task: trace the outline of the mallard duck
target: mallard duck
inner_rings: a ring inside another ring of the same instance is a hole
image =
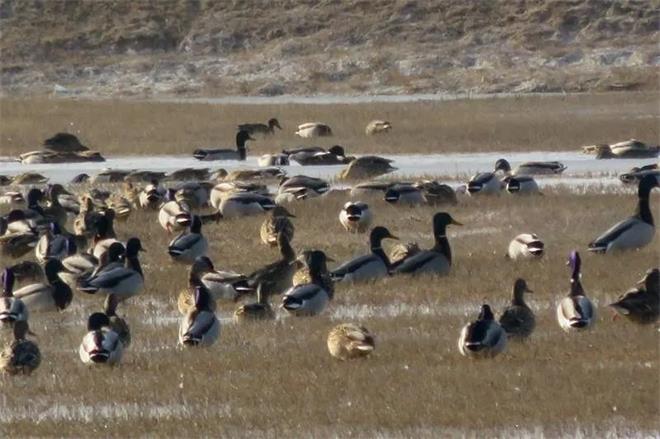
[[[414,206],[426,203],[426,200],[421,190],[413,185],[396,184],[389,187],[384,195],[384,200],[392,205],[399,205]]]
[[[88,332],[83,338],[79,350],[79,355],[82,362],[89,365],[100,364],[115,365],[120,362],[123,354],[123,345],[118,334],[112,329],[109,317],[105,313],[95,312],[89,316],[87,327]]]
[[[249,140],[255,140],[249,133],[243,130],[239,130],[236,136],[236,150],[228,149],[196,149],[193,153],[193,157],[199,160],[205,161],[222,160],[238,160],[243,161],[246,159],[247,153],[246,142]]]
[[[257,169],[235,169],[228,173],[224,178],[227,181],[242,181],[257,180],[280,179],[284,178],[286,176],[286,172],[280,168],[276,167],[267,167],[269,168]]]
[[[638,324],[651,324],[657,322],[660,315],[660,271],[658,268],[648,269],[644,278],[634,287],[630,289],[625,293],[615,302],[609,305],[620,315]]]
[[[238,131],[244,131],[251,135],[261,134],[262,135],[270,135],[274,134],[274,128],[282,129],[279,122],[276,118],[272,118],[268,120],[267,124],[257,123],[247,123],[238,125]]]
[[[12,180],[12,185],[29,185],[44,184],[48,182],[49,178],[46,177],[38,173],[28,172],[14,176]]]
[[[70,184],[84,184],[89,183],[91,178],[88,174],[84,173],[80,173],[75,176],[71,179]]]
[[[96,231],[93,238],[92,247],[91,251],[94,257],[100,260],[104,254],[113,243],[118,242],[114,228],[114,222],[115,214],[113,209],[106,209],[103,214],[95,219],[94,229]]]
[[[119,194],[113,194],[108,200],[107,204],[108,208],[112,209],[115,213],[115,218],[120,221],[125,222],[128,218],[133,210],[133,206],[129,200],[123,196]]]
[[[294,134],[302,138],[327,137],[334,135],[329,125],[317,122],[308,122],[302,124],[298,126]]]
[[[392,271],[397,274],[415,274],[430,273],[440,275],[447,275],[451,269],[452,259],[451,249],[446,234],[446,227],[451,224],[460,226],[462,224],[453,219],[450,214],[443,212],[439,212],[434,215],[433,220],[433,233],[435,240],[435,244],[433,248],[421,251],[406,259]]]
[[[92,183],[96,184],[101,183],[109,183],[122,182],[125,178],[131,171],[127,170],[109,169],[105,169],[95,175],[92,179]]]
[[[98,270],[89,277],[81,277],[78,281],[78,290],[85,293],[94,294],[98,292],[109,294],[114,294],[122,301],[139,293],[144,288],[144,277],[138,257],[138,253],[143,250],[140,240],[134,237],[128,240],[126,245],[125,260],[123,266],[117,265],[104,269]]]
[[[353,233],[363,233],[367,231],[372,223],[373,216],[368,204],[360,201],[354,202],[348,201],[350,202],[345,203],[339,215],[339,220],[346,231]]]
[[[502,188],[502,183],[500,180],[499,172],[501,171],[506,174],[510,173],[511,168],[508,162],[504,159],[500,159],[496,161],[494,171],[490,172],[476,174],[468,181],[467,190],[470,195],[490,195],[499,194]]]
[[[16,279],[20,282],[26,283],[28,282],[32,283],[41,281],[45,279],[45,274],[42,267],[37,263],[29,260],[25,260],[17,263],[10,267],[9,267],[13,273]]]
[[[327,342],[328,350],[332,356],[343,361],[350,359],[366,357],[372,353],[375,347],[375,338],[365,327],[350,323],[346,323],[335,326],[328,335]]]
[[[535,234],[524,233],[516,236],[509,244],[506,256],[512,260],[525,259],[537,259],[542,257],[544,253],[544,242]]]
[[[278,194],[286,191],[295,193],[303,191],[305,198],[311,198],[319,196],[329,191],[330,187],[329,183],[325,180],[320,178],[311,177],[303,175],[298,175],[288,178],[282,179],[279,185]]]
[[[71,236],[63,234],[58,223],[54,222],[51,225],[50,230],[41,236],[35,248],[35,254],[37,261],[43,264],[47,260],[52,258],[61,260],[68,256],[76,253],[77,249],[75,242]]]
[[[335,145],[327,150],[311,151],[303,150],[290,155],[288,157],[290,161],[294,161],[304,166],[335,165],[340,165],[349,163],[355,158],[346,156],[344,148],[339,145]]]
[[[581,282],[581,259],[578,251],[572,251],[569,257],[568,265],[570,266],[572,271],[571,278],[571,286],[569,294],[560,301],[557,307],[557,319],[561,328],[567,332],[587,329],[592,325],[595,319],[595,309],[589,299],[585,294]]]
[[[181,204],[187,205],[191,210],[203,208],[209,206],[210,194],[214,185],[209,182],[197,182],[189,181],[187,182],[182,182],[175,187],[176,191],[174,195],[174,199]]]
[[[233,315],[233,318],[236,323],[243,323],[248,321],[265,320],[271,320],[275,318],[275,313],[269,302],[269,295],[263,292],[262,284],[258,284],[256,294],[257,297],[255,302],[242,305],[236,309]]]
[[[605,144],[590,145],[582,148],[584,153],[596,153],[596,158],[599,159],[626,158],[657,158],[660,151],[659,146],[649,146],[642,142],[635,139],[631,139],[629,140],[609,145]]]
[[[390,164],[394,161],[393,160],[375,156],[362,156],[351,161],[346,168],[341,171],[338,177],[340,179],[349,180],[366,179],[373,178],[396,171],[397,169]]]
[[[36,343],[26,339],[27,334],[30,334],[28,323],[25,319],[24,321],[18,321],[14,324],[13,329],[14,340],[0,352],[0,370],[7,374],[14,375],[19,374],[28,375],[38,368],[41,362],[41,353]]]
[[[76,152],[87,151],[90,149],[82,144],[76,136],[69,133],[62,132],[54,135],[54,136],[47,139],[43,142],[44,149],[46,149],[57,152]]]
[[[374,135],[388,133],[391,131],[392,127],[391,123],[387,121],[381,120],[373,120],[368,123],[365,129],[365,135]]]
[[[619,179],[625,184],[639,184],[639,182],[644,176],[649,175],[654,175],[656,179],[660,179],[660,170],[657,163],[652,164],[639,167],[633,167],[629,172],[625,173],[619,175]]]
[[[271,212],[271,216],[262,223],[260,230],[260,236],[263,243],[272,246],[278,246],[277,237],[279,233],[283,233],[289,242],[292,240],[294,235],[294,227],[289,218],[296,218],[284,206],[276,206]]]
[[[194,306],[182,319],[179,328],[179,343],[184,346],[188,347],[197,346],[210,346],[217,341],[220,331],[220,324],[215,314],[210,307],[210,302],[213,300],[208,291],[202,286],[197,286],[195,290],[195,302]]]
[[[289,155],[282,153],[276,153],[272,154],[265,154],[258,158],[258,166],[262,167],[285,166],[289,166],[290,164]]]
[[[44,266],[44,270],[46,277],[46,283],[37,283],[26,286],[14,291],[14,297],[21,299],[28,309],[30,313],[39,312],[43,312],[60,311],[66,309],[71,303],[73,296],[71,288],[59,277],[59,273],[67,271],[60,261],[56,259],[49,259]]]
[[[335,281],[362,282],[384,277],[388,275],[391,268],[390,262],[382,247],[382,241],[385,239],[392,239],[399,240],[386,227],[378,226],[372,229],[369,242],[371,251],[369,254],[357,257],[342,264],[331,272],[331,277]]]
[[[655,228],[649,200],[651,190],[658,186],[658,181],[655,176],[647,175],[641,179],[638,188],[638,204],[634,215],[616,224],[609,229],[589,244],[589,251],[600,253],[607,253],[619,250],[630,250],[640,248],[645,246],[652,242],[655,232]]]
[[[0,296],[0,326],[11,326],[17,321],[27,321],[29,313],[27,308],[22,300],[13,296],[13,292],[15,279],[13,270],[10,268],[5,268],[2,272],[1,280],[2,284],[2,293]]]
[[[132,170],[124,177],[124,181],[137,182],[145,182],[150,183],[154,181],[160,181],[165,179],[166,173],[161,171],[139,170]]]
[[[165,189],[161,186],[157,180],[153,180],[139,193],[139,202],[141,207],[144,208],[157,209],[160,205],[166,193]]]
[[[254,271],[248,277],[248,285],[254,290],[257,285],[262,285],[263,291],[267,295],[281,294],[291,286],[294,273],[296,270],[294,263],[296,259],[296,255],[286,234],[280,233],[276,237],[281,258]]]
[[[395,268],[399,265],[405,260],[413,256],[421,251],[421,250],[417,242],[407,242],[405,243],[399,243],[395,245],[390,249],[388,257],[393,268]]]
[[[77,287],[77,280],[81,277],[90,275],[98,268],[100,264],[99,260],[89,253],[81,252],[62,259],[62,265],[66,268],[66,272],[61,272],[59,276],[64,282],[72,288]],[[124,254],[125,250],[123,245],[117,242],[109,247],[108,252],[105,253],[104,258],[109,258],[118,261]],[[115,254],[119,248],[119,254]]]
[[[293,286],[302,285],[312,283],[311,268],[314,261],[325,258],[326,263],[321,266],[318,262],[314,262],[317,266],[317,271],[314,281],[330,294],[331,299],[334,293],[334,282],[327,267],[327,262],[336,262],[319,250],[304,250],[293,263],[296,269],[293,278]]]
[[[13,258],[20,258],[32,251],[33,251],[38,242],[39,236],[33,233],[11,233],[0,236],[0,254]],[[0,223],[3,221],[0,218]]]
[[[511,194],[524,195],[541,194],[537,183],[533,177],[523,175],[521,176],[512,176],[510,175],[503,178],[501,182],[507,192]]]
[[[208,249],[208,240],[202,233],[202,223],[199,216],[193,215],[189,231],[181,233],[170,242],[168,248],[168,253],[173,260],[177,262],[189,264],[193,263],[196,258],[205,255]]]
[[[22,193],[17,191],[7,191],[0,195],[0,205],[7,205],[11,208],[19,208],[25,205],[26,201]]]
[[[184,229],[190,226],[192,221],[192,215],[189,206],[185,203],[180,203],[174,199],[175,195],[175,189],[167,189],[165,202],[161,205],[158,216],[158,220],[161,226],[170,234],[175,231]]]
[[[268,188],[264,184],[252,182],[233,181],[231,182],[221,182],[214,186],[210,192],[209,201],[212,207],[216,209],[219,209],[221,202],[226,198],[235,193],[255,193],[259,195],[268,196]]]
[[[276,208],[276,204],[270,197],[254,193],[244,192],[238,192],[230,195],[222,199],[219,205],[219,210],[225,219],[231,219],[246,216],[260,214]]]
[[[439,183],[436,181],[426,180],[422,180],[414,183],[415,187],[421,190],[423,196],[427,204],[435,206],[450,205],[454,205],[458,204],[456,193],[449,185]]]
[[[72,194],[64,189],[62,185],[58,184],[54,184],[49,186],[46,191],[46,195],[49,203],[48,207],[43,209],[45,216],[52,218],[59,224],[63,226],[66,225],[68,218],[68,210],[61,204],[60,199],[61,196],[72,196]]]
[[[170,172],[165,178],[165,180],[170,181],[186,181],[190,180],[197,181],[204,181],[208,179],[210,174],[208,168],[183,168]]]
[[[30,233],[35,234],[42,230],[48,229],[50,227],[50,223],[43,217],[37,219],[33,214],[31,219],[26,215],[27,210],[14,209],[7,214],[4,218],[6,222],[6,227],[5,234],[18,233]]]
[[[104,301],[104,312],[109,320],[109,328],[113,330],[118,336],[124,348],[130,347],[131,339],[130,327],[127,322],[116,314],[116,309],[119,303],[118,297],[113,294],[109,294]]]
[[[531,162],[526,162],[519,165],[512,171],[512,175],[516,176],[535,175],[560,174],[568,168],[564,164],[558,161],[533,161]]]
[[[507,336],[505,331],[495,319],[492,311],[489,305],[485,304],[481,306],[481,312],[476,320],[464,326],[459,337],[458,346],[460,353],[465,356],[475,358],[486,358],[493,357],[504,351],[507,341]]]
[[[5,175],[0,174],[0,186],[6,186],[10,184],[12,180],[12,177],[9,177]]]
[[[314,251],[309,253],[309,267],[310,283],[295,285],[288,289],[284,294],[281,307],[290,314],[297,316],[311,316],[320,314],[325,308],[332,298],[332,292],[328,291],[323,287],[324,281],[322,274],[327,271],[325,254],[321,251]]]
[[[524,293],[534,293],[529,288],[525,280],[520,278],[515,281],[513,289],[513,295],[511,305],[505,309],[500,318],[499,323],[509,337],[525,338],[532,334],[535,327],[535,317],[533,312],[524,301]]]

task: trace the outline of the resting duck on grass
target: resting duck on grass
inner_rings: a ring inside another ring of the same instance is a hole
[[[495,319],[492,311],[489,305],[483,304],[478,319],[464,326],[459,337],[458,346],[459,350],[462,355],[473,358],[491,358],[503,352],[506,347],[507,341],[507,336],[505,331]]]
[[[578,251],[572,251],[567,264],[571,269],[571,287],[568,296],[564,297],[559,303],[557,307],[557,319],[560,326],[565,332],[571,332],[585,330],[592,326],[595,319],[595,309],[592,303],[585,293],[581,283],[581,259]]]

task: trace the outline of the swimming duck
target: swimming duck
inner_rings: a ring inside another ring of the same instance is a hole
[[[255,302],[242,305],[236,309],[233,315],[233,318],[236,323],[243,323],[248,321],[265,320],[271,320],[275,318],[275,313],[270,304],[268,294],[263,291],[262,284],[258,284],[256,294],[257,298]]]
[[[262,167],[285,166],[290,166],[290,160],[288,155],[283,153],[276,153],[272,154],[265,154],[258,158],[258,166]]]
[[[165,189],[161,186],[157,180],[153,180],[139,193],[139,203],[142,208],[146,208],[157,209],[160,205],[166,193]]]
[[[414,186],[420,190],[427,204],[435,206],[450,205],[454,205],[458,204],[456,193],[449,185],[438,183],[440,182],[429,180],[422,180],[414,183]]]
[[[540,238],[535,234],[524,233],[516,236],[509,244],[506,256],[512,260],[525,259],[537,259],[542,257],[544,253],[544,244]]]
[[[46,149],[57,152],[76,152],[87,151],[90,149],[82,144],[76,136],[70,133],[60,132],[49,138],[44,141],[43,144],[44,149]]]
[[[653,175],[660,180],[660,170],[657,163],[652,164],[639,167],[633,167],[629,172],[619,175],[619,179],[625,184],[638,184],[643,177],[647,175]]]
[[[109,328],[113,330],[118,336],[124,348],[130,347],[131,339],[130,327],[127,322],[116,314],[116,309],[119,303],[119,299],[113,294],[109,294],[104,301],[104,312],[109,320]]]
[[[355,179],[365,179],[374,178],[398,170],[390,164],[394,161],[393,160],[375,156],[362,156],[351,161],[346,168],[341,171],[338,177],[340,179],[348,180]]]
[[[169,244],[168,249],[168,253],[173,260],[181,263],[192,264],[197,257],[205,255],[208,249],[208,241],[201,231],[202,227],[200,216],[194,215],[190,224],[189,232],[183,232],[173,239]]]
[[[197,181],[204,181],[208,179],[210,174],[208,168],[183,168],[170,172],[165,178],[165,180],[170,181],[186,181],[190,180]]]
[[[433,232],[435,240],[435,244],[433,248],[421,251],[406,259],[392,271],[397,274],[414,274],[431,273],[439,275],[446,275],[450,272],[452,261],[451,249],[446,234],[446,227],[451,224],[460,226],[462,224],[453,219],[450,214],[443,212],[439,212],[434,215],[433,220]]]
[[[14,176],[12,180],[12,185],[29,185],[44,184],[48,182],[48,178],[38,173],[28,172]]]
[[[39,239],[35,248],[35,254],[37,261],[43,264],[48,259],[52,258],[61,260],[68,256],[76,253],[77,249],[75,242],[72,237],[62,233],[59,225],[55,222],[52,222],[49,231],[42,235]]]
[[[14,324],[13,329],[14,340],[0,352],[0,370],[10,375],[14,375],[19,374],[28,375],[38,368],[41,362],[41,354],[37,344],[25,338],[29,332],[28,321],[23,321],[18,321]]]
[[[332,136],[333,134],[331,129],[329,125],[317,122],[310,122],[299,125],[294,134],[302,138],[325,137]]]
[[[499,194],[502,188],[502,184],[499,177],[499,172],[501,171],[506,174],[511,170],[509,163],[503,159],[496,160],[494,171],[490,172],[476,174],[468,181],[467,190],[470,195],[482,194],[487,195]]]
[[[326,307],[329,302],[332,298],[332,293],[323,287],[324,280],[321,275],[327,271],[325,254],[321,251],[309,252],[309,267],[310,283],[295,285],[285,292],[282,301],[282,308],[289,313],[296,316],[311,316],[320,314]]]
[[[249,140],[254,140],[247,131],[239,130],[236,136],[236,150],[228,149],[196,149],[193,153],[193,157],[199,160],[205,161],[222,160],[237,160],[244,161],[247,155],[246,142]]]
[[[382,240],[387,239],[392,239],[399,240],[386,227],[378,226],[373,228],[370,234],[370,254],[361,256],[348,261],[331,271],[331,276],[334,281],[362,282],[380,278],[387,276],[391,268],[390,262],[382,247]]]
[[[651,324],[657,322],[660,315],[660,271],[658,268],[648,269],[644,278],[634,287],[630,289],[625,293],[615,302],[609,305],[620,315],[638,324]]]
[[[507,341],[507,336],[505,331],[495,319],[492,311],[489,305],[483,304],[478,319],[464,326],[459,337],[458,346],[459,350],[462,355],[473,358],[488,358],[493,357],[504,351]]]
[[[15,279],[13,270],[10,268],[5,268],[2,272],[1,280],[2,282],[2,294],[0,294],[0,326],[11,326],[17,321],[27,321],[29,313],[27,308],[22,300],[13,296],[13,291]]]
[[[365,327],[350,323],[346,323],[335,326],[328,335],[327,342],[328,350],[332,356],[343,361],[350,359],[366,357],[372,353],[375,347],[375,337]]]
[[[125,261],[123,265],[114,265],[110,268],[99,270],[89,277],[81,277],[78,282],[78,290],[85,293],[94,294],[98,292],[109,294],[115,294],[120,301],[122,301],[139,293],[144,288],[144,277],[138,256],[139,251],[144,251],[138,238],[133,237],[128,240],[126,244]]]
[[[338,165],[350,163],[353,159],[352,157],[348,157],[345,155],[345,151],[343,147],[339,145],[334,145],[326,151],[325,150],[317,151],[302,151],[289,155],[289,160],[292,160],[304,166],[333,165]]]
[[[350,202],[345,203],[339,214],[339,220],[346,231],[353,233],[363,233],[367,231],[372,223],[373,216],[368,204],[360,201],[354,202],[348,201]]]
[[[192,220],[192,215],[189,206],[185,203],[180,203],[175,200],[175,190],[170,188],[166,193],[165,202],[161,205],[158,216],[158,220],[161,226],[170,234],[174,231],[177,231],[189,227]]]
[[[29,285],[14,291],[14,297],[21,299],[30,313],[39,312],[43,312],[60,311],[66,309],[71,303],[73,296],[71,288],[59,278],[59,273],[67,271],[60,261],[56,259],[49,259],[44,266],[44,270],[46,277],[46,283],[38,283]]]
[[[522,339],[528,337],[533,331],[535,327],[535,317],[533,312],[524,301],[524,293],[534,293],[529,288],[525,280],[520,278],[515,281],[513,289],[513,295],[511,305],[506,308],[502,314],[499,321],[500,324],[508,336]]]
[[[272,118],[268,120],[267,124],[257,123],[247,123],[238,125],[238,131],[244,131],[251,135],[261,134],[262,135],[274,135],[274,128],[276,127],[281,130],[282,128],[276,118]]]
[[[384,195],[384,200],[392,205],[399,205],[414,206],[427,203],[421,190],[413,185],[395,184],[388,188]]]
[[[88,332],[83,338],[79,350],[79,355],[82,362],[89,365],[100,364],[115,365],[120,362],[123,354],[123,345],[118,334],[112,329],[109,317],[105,313],[95,312],[89,316],[87,327]]]
[[[258,214],[274,209],[277,205],[270,197],[254,193],[246,192],[237,192],[229,195],[223,198],[219,205],[219,210],[225,219],[229,219]]]
[[[373,120],[368,123],[365,129],[365,135],[373,135],[389,133],[391,131],[392,127],[391,123],[387,121],[381,120]]]
[[[658,181],[656,177],[651,175],[647,175],[640,180],[638,188],[638,204],[634,215],[616,224],[609,229],[589,244],[589,251],[600,253],[607,253],[619,250],[628,250],[640,248],[649,244],[653,239],[655,232],[654,222],[649,201],[650,193],[653,188],[658,187]]]
[[[560,326],[564,331],[568,332],[587,329],[592,325],[595,319],[595,310],[591,302],[584,292],[581,282],[581,259],[577,251],[572,251],[567,264],[571,267],[572,272],[571,277],[571,286],[569,294],[560,301],[557,307],[557,319]]]
[[[262,223],[260,230],[260,236],[263,243],[270,246],[278,246],[277,236],[280,233],[284,234],[289,243],[293,238],[295,229],[290,219],[288,218],[296,218],[284,206],[276,206],[271,212],[271,216]]]
[[[202,285],[195,288],[195,302],[194,306],[182,319],[179,328],[179,343],[184,346],[188,347],[197,346],[202,346],[206,347],[210,346],[217,341],[220,333],[220,325],[218,320],[210,305],[212,299],[208,291]]]

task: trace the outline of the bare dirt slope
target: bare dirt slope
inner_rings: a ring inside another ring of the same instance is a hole
[[[656,88],[660,51],[657,46],[660,17],[660,3],[656,0],[574,0],[465,2],[461,0],[421,1],[410,0],[288,1],[235,1],[211,2],[195,0],[118,1],[30,1],[0,0],[0,39],[2,92],[16,94],[53,92],[101,95],[185,95],[323,93],[501,92],[569,91]]]

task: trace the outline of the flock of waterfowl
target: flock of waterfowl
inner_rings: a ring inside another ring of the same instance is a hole
[[[116,313],[119,306],[127,306],[149,281],[140,264],[141,239],[115,230],[136,208],[154,213],[154,219],[172,239],[165,250],[173,263],[188,266],[188,287],[178,293],[177,306],[181,314],[178,338],[181,347],[210,346],[220,337],[220,323],[216,314],[216,303],[244,301],[232,314],[236,323],[275,318],[278,314],[271,304],[273,296],[281,296],[279,309],[290,316],[314,316],[323,313],[334,296],[334,284],[367,282],[392,276],[448,275],[452,268],[452,254],[446,227],[462,225],[449,212],[439,211],[430,220],[435,245],[423,250],[415,243],[400,243],[387,255],[381,242],[398,239],[387,227],[373,225],[372,207],[357,198],[373,194],[394,205],[432,204],[438,206],[455,206],[458,197],[451,187],[427,180],[412,182],[359,181],[392,172],[391,160],[374,156],[348,157],[340,146],[326,150],[319,148],[296,148],[262,158],[266,165],[292,160],[304,165],[347,165],[343,177],[358,181],[346,193],[351,198],[336,215],[348,233],[369,233],[368,253],[328,268],[333,261],[322,249],[308,249],[297,255],[291,245],[295,233],[294,218],[286,204],[321,196],[332,190],[329,181],[302,175],[288,176],[278,167],[212,173],[207,169],[183,169],[167,174],[158,172],[106,170],[93,177],[78,175],[67,189],[59,184],[48,185],[39,175],[24,176],[20,183],[40,186],[26,191],[3,191],[0,202],[11,208],[0,220],[0,252],[5,260],[14,260],[2,270],[2,296],[0,300],[0,325],[13,331],[13,339],[0,354],[0,368],[9,373],[29,373],[39,365],[41,357],[37,345],[26,337],[30,334],[28,322],[41,314],[66,310],[75,298],[74,292],[101,297],[98,311],[90,314],[79,348],[81,362],[88,364],[117,364],[131,341],[129,324]],[[259,233],[262,243],[279,249],[280,259],[247,273],[217,270],[208,255],[209,243],[204,224],[267,213]],[[514,283],[512,303],[497,320],[490,306],[484,303],[477,319],[464,327],[459,335],[459,352],[469,357],[491,357],[505,350],[507,339],[528,337],[535,328],[535,315],[525,302],[523,294],[532,292],[523,278]],[[623,181],[638,182],[637,208],[631,217],[624,219],[587,244],[588,251],[602,253],[637,249],[652,243],[655,227],[649,201],[651,190],[659,185],[658,171],[646,167]],[[534,194],[539,192],[533,175],[564,172],[565,166],[558,162],[527,162],[514,168],[502,158],[491,172],[478,173],[466,183],[467,195],[478,197],[507,192],[514,194]],[[576,250],[569,255],[570,289],[556,307],[558,325],[566,331],[586,330],[594,323],[596,310],[581,285],[581,257]],[[651,267],[642,281],[610,306],[621,315],[643,325],[659,320],[659,269]],[[376,337],[360,325],[345,323],[334,328],[327,338],[329,352],[339,359],[359,358],[373,352]],[[193,155],[201,160],[245,160],[245,144],[254,134],[271,135],[280,125],[276,118],[265,124],[240,124],[234,150],[197,149]],[[534,233],[522,233],[512,240],[505,254],[512,260],[542,258],[545,243]],[[326,124],[299,125],[297,133],[303,138],[333,134]],[[45,143],[68,153],[80,146],[76,139],[59,135]],[[367,134],[389,132],[391,123],[376,120],[367,126]],[[121,182],[106,191],[95,184]],[[267,182],[276,182],[274,196]],[[6,182],[16,185],[20,182],[15,178]]]

